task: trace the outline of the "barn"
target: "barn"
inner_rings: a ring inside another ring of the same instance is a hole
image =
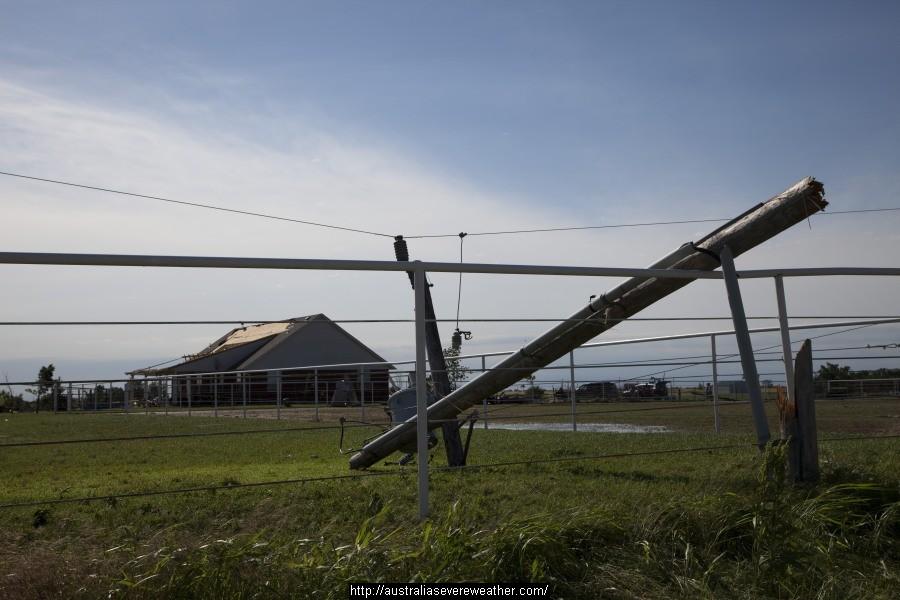
[[[284,404],[298,403],[331,402],[336,389],[351,390],[353,402],[385,402],[391,390],[390,370],[394,367],[323,313],[301,317],[232,329],[197,353],[188,355],[179,363],[164,367],[149,367],[128,372],[130,376],[172,376],[172,398],[175,404],[184,403],[189,396],[192,405],[241,403],[247,395],[253,403],[275,402],[279,393]],[[359,365],[359,363],[381,363],[376,365]]]

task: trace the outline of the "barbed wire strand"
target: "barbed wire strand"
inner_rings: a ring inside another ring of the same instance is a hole
[[[133,436],[16,442],[0,444],[0,448],[39,447],[44,446],[157,440],[279,433],[293,433],[309,431],[320,431],[379,427],[384,428],[390,427],[390,423],[373,421],[365,423],[354,422],[343,425],[324,425],[320,426],[275,428],[216,432],[200,432],[138,436]],[[527,415],[511,415],[498,413],[515,408],[521,408],[521,404],[512,404],[484,412],[474,407],[471,412],[454,419],[428,419],[429,425],[466,421],[472,413],[477,412],[479,417],[487,417],[488,422],[500,420],[514,420],[525,421],[553,417],[572,417],[571,411],[560,412],[538,413]],[[585,410],[576,412],[576,417],[644,412],[673,411],[689,409],[712,409],[713,403],[706,401],[689,401],[675,405],[616,409],[612,410]],[[848,400],[856,401],[865,400],[885,400],[881,398],[815,398],[816,402],[828,402]],[[749,400],[720,400],[719,408],[745,405],[750,404]],[[765,399],[764,403],[772,404],[774,399]]]
[[[400,470],[348,474],[275,480],[259,482],[238,483],[149,491],[78,497],[37,500],[0,504],[0,509],[25,508],[48,505],[83,503],[95,501],[115,501],[121,499],[201,492],[209,492],[282,485],[359,479],[395,475],[406,476],[410,471]],[[600,454],[581,456],[568,456],[477,464],[458,467],[439,467],[430,469],[430,473],[459,473],[465,471],[514,466],[597,460],[696,452],[709,452],[721,450],[756,448],[756,443],[748,443],[644,451]],[[879,436],[859,436],[836,438],[822,438],[820,442],[863,441],[868,440],[900,438],[900,435],[881,435]]]

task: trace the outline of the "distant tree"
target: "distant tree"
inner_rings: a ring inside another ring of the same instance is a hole
[[[461,364],[459,357],[460,351],[452,346],[443,349],[444,356],[449,378],[451,390],[455,390],[458,386],[458,384],[466,379],[471,370]]]
[[[35,413],[42,409],[52,409],[53,397],[54,388],[58,398],[61,394],[61,386],[58,382],[54,380],[55,372],[55,366],[51,363],[50,365],[40,367],[37,379],[37,387],[25,390],[35,396]]]
[[[525,388],[525,393],[530,397],[532,401],[538,400],[543,398],[545,391],[542,387],[536,384],[536,375],[531,375],[526,378],[528,382]]]
[[[843,366],[833,363],[827,362],[823,365],[821,365],[816,375],[816,379],[827,381],[832,380],[852,379],[850,366]]]
[[[0,412],[19,412],[24,410],[28,407],[21,394],[17,395],[14,394],[10,391],[4,390],[0,390]]]

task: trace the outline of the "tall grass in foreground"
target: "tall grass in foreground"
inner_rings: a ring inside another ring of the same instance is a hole
[[[749,496],[725,495],[689,504],[674,498],[669,505],[648,509],[636,507],[632,516],[592,509],[540,514],[503,523],[493,529],[483,529],[458,505],[425,525],[389,526],[392,507],[375,502],[351,543],[336,545],[324,539],[281,539],[260,534],[207,541],[191,547],[161,547],[141,555],[137,548],[120,547],[112,554],[132,556],[122,567],[122,578],[108,584],[110,596],[198,598],[346,598],[348,581],[409,581],[550,582],[557,598],[895,598],[900,586],[900,495],[896,486],[867,483],[840,483],[813,488],[791,488],[784,483],[783,458],[776,449],[764,459],[756,490]]]

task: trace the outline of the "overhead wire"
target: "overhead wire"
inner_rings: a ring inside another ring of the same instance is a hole
[[[368,230],[270,214],[231,208],[202,203],[179,200],[152,195],[126,191],[102,186],[97,186],[6,171],[0,171],[0,175],[17,178],[71,187],[146,199],[180,205],[289,222],[331,229],[383,237],[395,237],[390,234]],[[581,226],[563,226],[557,227],[469,232],[468,235],[481,236],[507,235],[588,230],[643,227],[669,225],[726,222],[731,218],[703,218],[693,219]],[[887,212],[900,211],[900,207],[883,207],[879,208],[821,212],[812,216]],[[406,235],[406,239],[429,239],[455,237],[461,234],[432,234]]]
[[[0,175],[66,186],[151,200],[173,204],[213,210],[223,212],[289,222],[330,229],[364,234],[382,237],[394,237],[389,234],[356,228],[336,225],[319,222],[231,208],[203,203],[178,200],[152,195],[132,192],[97,186],[82,184],[59,180],[39,177],[4,171],[0,171]]]
[[[694,219],[663,221],[629,223],[583,226],[568,226],[545,228],[469,232],[469,236],[480,236],[509,235],[554,232],[588,230],[643,227],[667,225],[694,224],[718,222],[725,222],[731,220],[730,218],[706,218],[702,219]],[[811,216],[852,214],[860,213],[900,211],[900,207],[886,207],[882,208],[848,210],[842,211],[832,211],[817,213]],[[420,235],[405,236],[410,239],[447,238],[458,234],[424,234]]]

